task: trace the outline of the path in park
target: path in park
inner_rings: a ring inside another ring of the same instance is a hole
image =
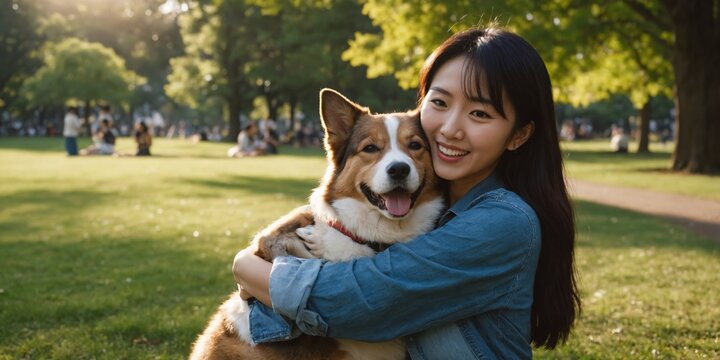
[[[634,211],[663,217],[678,223],[703,236],[720,242],[720,201],[702,199],[679,195],[663,193],[640,189],[635,189],[613,186],[575,179],[570,179],[569,184],[569,191],[573,197],[597,203],[626,209]]]

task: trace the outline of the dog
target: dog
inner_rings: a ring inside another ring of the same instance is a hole
[[[441,181],[435,174],[432,166],[428,140],[422,131],[417,110],[404,113],[372,114],[369,109],[356,104],[334,90],[324,88],[320,93],[320,114],[325,134],[324,142],[329,165],[319,187],[311,193],[309,204],[296,209],[257,234],[250,245],[255,254],[269,261],[278,256],[291,255],[305,258],[316,257],[334,261],[342,261],[364,256],[372,256],[392,243],[404,242],[432,229],[445,204]],[[190,359],[389,359],[404,359],[406,347],[401,339],[379,343],[367,343],[358,341],[303,335],[292,340],[254,345],[250,336],[248,304],[235,292],[218,310],[194,345]],[[298,236],[314,233],[311,241]]]

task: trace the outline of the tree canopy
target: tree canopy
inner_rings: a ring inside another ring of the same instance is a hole
[[[49,105],[71,101],[87,102],[97,100],[116,103],[127,101],[133,89],[144,82],[143,78],[125,68],[125,62],[112,50],[98,43],[89,43],[76,38],[69,38],[57,43],[47,44],[43,50],[43,66],[25,82],[23,89],[31,104],[40,105]]]

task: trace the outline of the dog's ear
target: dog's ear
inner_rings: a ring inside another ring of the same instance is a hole
[[[344,155],[352,129],[359,116],[369,112],[369,110],[349,100],[338,92],[331,89],[326,88],[321,90],[320,95],[320,114],[325,134],[324,139],[326,149],[331,156],[334,163],[338,164]]]

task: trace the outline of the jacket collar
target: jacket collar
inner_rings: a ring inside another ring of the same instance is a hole
[[[504,187],[504,184],[495,171],[475,185],[453,205],[449,208],[441,218],[439,222],[439,226],[445,223],[461,212],[472,206],[475,200],[482,195],[491,191]]]

